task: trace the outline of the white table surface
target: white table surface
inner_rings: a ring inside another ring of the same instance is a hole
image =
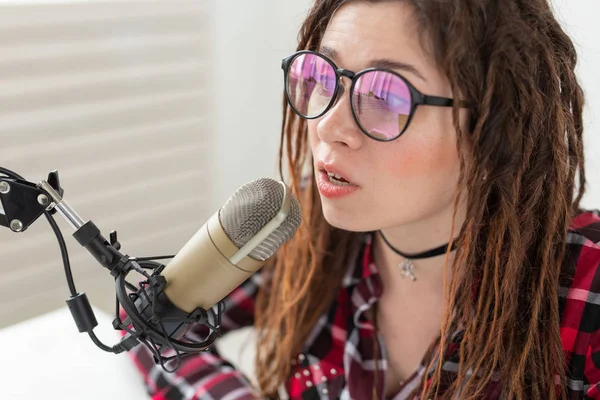
[[[148,399],[140,376],[126,353],[122,353],[117,355],[105,352],[96,347],[87,334],[79,332],[66,304],[63,308],[0,330],[0,346],[1,350],[0,375],[1,398],[9,400],[34,400],[42,399],[79,400],[114,399],[139,400]],[[94,331],[102,342],[111,346],[119,341],[119,333],[113,330],[111,322],[113,318],[100,310],[94,309],[98,324]]]

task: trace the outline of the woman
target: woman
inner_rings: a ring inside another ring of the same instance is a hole
[[[546,0],[419,0],[373,1],[317,0],[301,29],[298,51],[283,61],[286,90],[281,155],[287,164],[288,180],[301,202],[305,217],[299,232],[262,271],[227,298],[226,330],[253,324],[259,333],[256,371],[259,391],[254,393],[247,380],[214,352],[188,359],[176,374],[164,375],[140,345],[136,358],[155,399],[238,399],[260,397],[375,399],[443,398],[448,399],[600,399],[600,241],[600,216],[578,207],[585,188],[582,118],[583,95],[575,76],[576,55],[573,44],[556,21]]]

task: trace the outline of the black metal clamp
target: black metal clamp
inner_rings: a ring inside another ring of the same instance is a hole
[[[48,193],[33,183],[25,180],[0,176],[0,200],[3,210],[0,210],[0,226],[4,226],[9,228],[15,232],[23,232],[44,213],[51,204],[52,201]],[[60,186],[58,171],[55,170],[49,173],[47,182],[54,190],[62,195],[64,191]],[[57,211],[53,209],[49,212],[53,214]]]

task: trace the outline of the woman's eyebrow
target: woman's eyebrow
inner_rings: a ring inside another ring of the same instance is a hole
[[[420,73],[416,67],[410,64],[405,63],[387,59],[378,59],[374,60],[370,60],[369,66],[379,68],[394,69],[409,72],[411,73],[425,82],[427,81],[424,76]],[[322,46],[319,50],[320,53],[332,59],[337,59],[338,54],[336,50],[328,46]]]

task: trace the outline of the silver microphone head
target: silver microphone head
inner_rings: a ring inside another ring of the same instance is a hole
[[[243,185],[229,198],[219,212],[219,218],[225,232],[230,239],[238,248],[242,247],[253,237],[270,221],[280,212],[284,197],[284,189],[281,183],[269,178],[261,178]],[[302,218],[300,206],[288,187],[291,198],[291,205],[289,213],[281,225],[248,254],[249,256],[257,260],[263,261],[269,258],[286,242],[292,237],[300,225]]]

